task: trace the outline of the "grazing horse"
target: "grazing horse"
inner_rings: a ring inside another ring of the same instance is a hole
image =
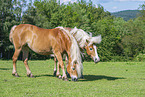
[[[100,43],[102,39],[101,40],[101,35],[93,37],[92,37],[83,30],[81,29],[77,29],[76,27],[72,29],[70,28],[64,28],[67,29],[70,31],[71,35],[73,35],[77,42],[79,47],[81,50],[86,49],[87,54],[91,56],[91,57],[94,61],[96,63],[100,61],[100,59],[97,52],[97,48],[95,44],[99,44]]]
[[[99,44],[100,43],[102,39],[101,40],[101,35],[93,37],[88,34],[83,30],[81,29],[77,29],[76,27],[72,29],[72,28],[67,27],[63,27],[67,30],[68,30],[71,35],[73,35],[73,36],[76,40],[81,51],[84,51],[82,50],[86,49],[87,54],[91,56],[91,57],[94,61],[96,63],[100,61],[100,59],[97,52],[97,48],[95,44]],[[54,58],[55,63],[54,66],[54,75],[56,75],[56,60],[57,61],[55,57]],[[65,60],[66,60],[66,68],[68,65],[67,66],[68,63],[67,56]],[[60,69],[58,68],[57,68],[58,71]]]
[[[19,76],[16,70],[16,62],[21,50],[22,50],[23,54],[23,61],[25,65],[27,72],[27,76],[32,77],[34,77],[33,76],[28,66],[28,58],[29,48],[35,52],[42,55],[48,55],[54,53],[59,63],[62,70],[63,74],[62,78],[65,80],[68,80],[65,72],[64,67],[62,56],[65,52],[68,56],[69,60],[68,65],[69,63],[69,68],[67,68],[68,71],[66,72],[69,72],[71,77],[73,81],[76,81],[81,75],[82,70],[83,66],[81,61],[81,57],[79,48],[75,39],[70,34],[67,30],[58,28],[50,29],[46,29],[40,28],[36,26],[28,24],[21,24],[17,26],[13,26],[10,32],[9,39],[13,44],[15,49],[15,51],[13,57],[12,56],[13,62],[13,68],[12,75],[19,77]]]

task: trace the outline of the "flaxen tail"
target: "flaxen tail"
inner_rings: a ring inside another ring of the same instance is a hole
[[[12,44],[13,42],[13,38],[12,40],[13,36],[12,38],[13,35],[13,32],[15,29],[17,25],[14,25],[11,29],[9,36],[9,39]]]

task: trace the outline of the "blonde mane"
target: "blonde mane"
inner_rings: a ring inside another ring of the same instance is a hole
[[[81,60],[80,50],[77,43],[76,39],[70,34],[70,32],[62,27],[55,27],[60,29],[64,31],[62,32],[66,32],[66,33],[70,38],[72,42],[71,49],[70,50],[71,56],[70,56],[72,60],[71,65],[73,65],[76,61],[78,63],[77,67],[76,67],[78,75],[78,77],[80,77],[83,69],[82,58]]]
[[[87,45],[85,45],[87,39],[90,43],[88,44],[90,45],[94,43],[100,43],[101,41],[101,35],[95,37],[91,37],[90,35],[83,30],[81,29],[77,29],[76,27],[74,28],[69,32],[76,38],[74,39],[76,39],[78,43],[81,48],[83,48]]]
[[[90,38],[90,36],[85,32],[81,29],[77,29],[76,27],[74,28],[69,32],[75,37],[75,38],[77,41],[80,47],[83,48],[85,46],[86,40]]]

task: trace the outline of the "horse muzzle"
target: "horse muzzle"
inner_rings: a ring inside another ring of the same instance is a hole
[[[70,77],[73,78],[71,80],[75,82],[76,81],[78,81],[78,78],[75,76]]]
[[[79,79],[75,78],[70,79],[75,82],[75,81],[79,81],[77,80]]]
[[[96,63],[98,63],[100,60],[100,58],[95,58],[94,61]]]

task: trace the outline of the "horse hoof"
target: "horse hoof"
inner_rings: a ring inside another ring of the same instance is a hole
[[[67,71],[66,73],[68,78],[70,78],[70,75]]]
[[[12,76],[18,77],[20,76],[16,73],[11,75],[14,75]]]
[[[56,71],[54,71],[53,76],[56,76]]]
[[[21,77],[19,75],[15,75],[15,77]]]
[[[58,78],[61,79],[62,79],[61,75],[59,75]]]
[[[84,79],[84,76],[82,74],[80,78],[83,79]]]
[[[63,78],[64,81],[69,81],[68,78]]]
[[[64,81],[69,81],[68,78],[65,78]]]
[[[34,78],[36,77],[32,75],[31,77],[30,75],[30,78]]]
[[[58,74],[55,76],[59,79],[62,79],[62,76],[59,74]]]
[[[28,74],[27,77],[34,78],[35,78],[32,74]]]

